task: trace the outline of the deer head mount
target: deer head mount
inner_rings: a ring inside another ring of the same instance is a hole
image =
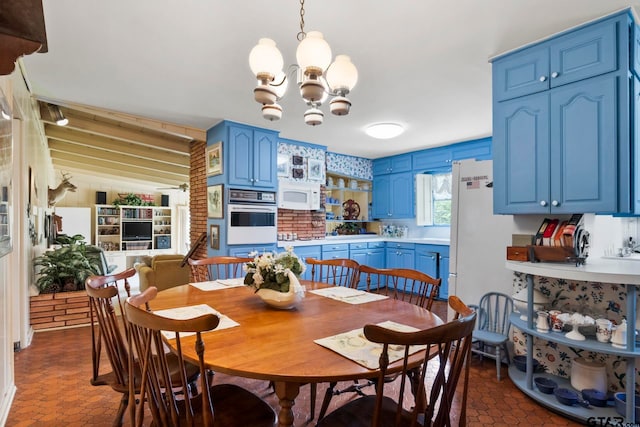
[[[66,195],[67,191],[75,192],[78,188],[70,182],[70,178],[69,174],[62,173],[62,182],[54,189],[48,188],[48,203],[49,207],[52,207]]]

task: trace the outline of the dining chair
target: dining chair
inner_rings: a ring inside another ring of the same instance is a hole
[[[253,261],[253,258],[246,257],[224,256],[215,256],[202,259],[195,259],[189,258],[188,261],[191,269],[192,279],[196,282],[212,281],[219,279],[224,279],[244,277],[243,265],[247,262]]]
[[[131,397],[138,393],[140,383],[139,368],[129,371],[129,358],[131,354],[127,341],[127,322],[123,310],[123,305],[119,287],[121,283],[129,295],[128,279],[136,273],[135,269],[131,268],[122,272],[106,276],[90,276],[86,281],[85,288],[88,295],[92,317],[92,323],[95,319],[98,328],[97,341],[94,345],[98,352],[92,351],[94,361],[100,357],[100,345],[103,345],[112,369],[110,373],[102,376],[104,383],[109,385],[114,390],[122,394],[120,404],[113,425],[122,426],[125,411]],[[199,373],[197,366],[189,363],[185,379],[187,383],[194,387]],[[176,376],[176,357],[171,355],[168,359],[170,369],[174,376],[174,381],[181,381],[182,377]],[[133,372],[135,377],[129,388],[130,372]],[[94,362],[94,373],[96,367]]]
[[[460,317],[440,326],[414,332],[400,332],[369,324],[364,326],[364,335],[369,340],[383,345],[379,361],[378,385],[375,395],[370,395],[353,400],[332,412],[318,422],[317,427],[442,426],[451,426],[456,417],[454,408],[458,407],[459,425],[466,426],[466,396],[468,384],[468,360],[470,356],[472,335],[477,313],[471,310],[461,311]],[[406,392],[406,383],[409,371],[414,369],[419,365],[416,394]],[[394,384],[393,391],[389,391],[391,387],[385,387],[385,379],[391,367],[400,369],[399,384]],[[389,349],[397,346],[404,346],[403,357],[396,362],[389,362]],[[410,361],[411,347],[417,345],[426,346],[421,361]],[[460,376],[464,376],[461,404],[453,406]]]
[[[507,346],[511,324],[510,317],[513,311],[513,302],[512,297],[506,294],[498,292],[489,292],[482,296],[478,305],[478,328],[473,332],[474,345],[472,348],[472,352],[480,355],[481,357],[486,356],[496,360],[497,381],[501,380],[501,364],[504,359],[508,365],[510,362],[509,354]]]
[[[341,286],[353,288],[357,287],[358,281],[358,269],[360,265],[357,261],[346,258],[340,258],[323,260],[310,257],[305,259],[306,264],[311,266],[311,281],[327,283],[336,286]]]
[[[386,295],[390,297],[414,304],[431,311],[434,299],[438,294],[441,281],[419,271],[410,269],[382,269],[359,264],[358,271],[355,277],[355,287],[359,281],[365,280],[367,290]],[[322,419],[326,412],[333,396],[349,392],[354,392],[363,396],[362,388],[376,384],[377,379],[373,378],[364,383],[358,381],[342,390],[335,390],[337,382],[331,382],[325,393],[318,419]],[[387,379],[388,382],[394,380],[395,376]]]
[[[129,410],[132,426],[142,426],[146,407],[151,415],[154,425],[163,427],[184,426],[273,427],[275,420],[275,414],[272,408],[258,396],[239,386],[230,384],[220,384],[212,385],[204,360],[205,351],[224,351],[224,349],[206,349],[201,335],[216,328],[221,320],[215,314],[208,314],[185,320],[180,320],[159,316],[147,310],[148,304],[157,294],[157,289],[150,287],[142,293],[128,299],[125,303],[125,311],[129,326],[128,343],[139,354],[141,379],[140,398]],[[174,354],[183,380],[188,374],[187,356],[182,353],[189,346],[195,347],[200,376],[199,387],[188,387],[185,381],[174,381],[167,368],[169,364],[168,357]],[[171,341],[173,350],[170,354],[164,351],[167,341]],[[134,382],[129,380],[130,394],[134,391]],[[134,364],[133,357],[130,353],[129,360],[130,365]],[[129,376],[133,375],[133,369],[129,369]],[[168,333],[167,338],[162,335]]]
[[[441,281],[440,277],[437,279],[417,270],[397,268],[398,269],[384,269],[361,265],[359,269],[360,280],[364,279],[368,290],[414,304],[431,311],[433,303],[439,292]]]

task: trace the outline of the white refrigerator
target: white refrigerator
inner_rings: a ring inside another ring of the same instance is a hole
[[[491,291],[496,291],[511,295],[513,291],[513,273],[505,268],[507,246],[511,246],[512,236],[515,231],[513,215],[493,215],[493,180],[492,161],[465,160],[453,163],[452,172],[452,193],[449,280],[449,295],[458,295],[466,304],[477,304],[484,293]]]

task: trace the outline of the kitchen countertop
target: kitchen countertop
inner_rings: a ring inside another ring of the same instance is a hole
[[[277,247],[282,248],[289,246],[297,247],[298,246],[306,246],[330,244],[340,244],[357,243],[365,241],[368,242],[391,242],[412,243],[438,245],[444,245],[448,246],[450,243],[450,239],[436,238],[413,238],[409,237],[403,238],[397,238],[385,237],[377,235],[364,235],[342,236],[328,236],[324,239],[301,240],[285,241],[277,241]]]

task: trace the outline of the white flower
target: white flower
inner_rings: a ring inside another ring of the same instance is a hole
[[[258,289],[260,286],[264,281],[264,279],[260,272],[255,272],[252,277],[255,285]]]

